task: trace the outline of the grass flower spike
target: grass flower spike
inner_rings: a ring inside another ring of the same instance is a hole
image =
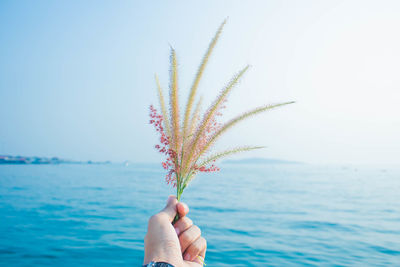
[[[165,160],[162,164],[163,168],[167,171],[166,178],[167,183],[176,187],[177,193],[177,199],[180,200],[182,193],[192,179],[200,172],[212,172],[220,170],[214,163],[220,159],[238,153],[263,148],[260,146],[245,146],[229,149],[221,152],[211,153],[212,147],[218,139],[233,126],[239,122],[254,115],[279,107],[290,104],[295,102],[287,102],[262,106],[244,113],[224,123],[219,122],[218,118],[221,114],[230,92],[242,77],[248,69],[248,65],[232,77],[203,115],[200,114],[202,102],[202,98],[196,99],[197,91],[206,66],[221,34],[226,20],[219,27],[206,52],[198,69],[189,93],[189,96],[184,110],[182,114],[183,118],[181,123],[180,116],[178,85],[178,74],[176,52],[171,46],[170,63],[169,108],[167,108],[162,88],[158,79],[155,75],[161,113],[158,112],[154,106],[150,105],[150,124],[152,124],[160,135],[160,143],[155,146],[158,151],[166,156]]]

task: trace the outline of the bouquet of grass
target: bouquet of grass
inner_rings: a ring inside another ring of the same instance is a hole
[[[175,51],[171,46],[170,65],[169,108],[167,109],[160,83],[156,74],[155,78],[157,85],[161,114],[154,107],[150,105],[150,124],[153,124],[156,130],[160,135],[160,143],[155,146],[158,151],[166,155],[166,159],[162,164],[163,168],[167,170],[166,179],[167,183],[173,185],[176,189],[177,198],[179,202],[184,190],[195,176],[199,172],[209,172],[218,171],[219,169],[215,164],[216,161],[224,157],[241,152],[263,148],[260,146],[244,146],[226,150],[212,154],[210,150],[218,139],[233,126],[239,122],[254,115],[282,106],[293,103],[289,102],[261,106],[244,113],[224,123],[217,122],[217,117],[221,115],[221,110],[223,109],[228,96],[231,91],[248,69],[249,65],[235,74],[208,108],[204,114],[200,114],[201,104],[201,98],[197,100],[196,97],[198,87],[208,61],[225,25],[226,19],[221,25],[212,39],[199,67],[191,88],[182,119],[180,113],[178,91],[178,83],[177,60]]]

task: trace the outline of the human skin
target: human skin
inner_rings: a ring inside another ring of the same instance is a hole
[[[147,264],[152,261],[157,262],[166,262],[178,267],[198,267],[203,266],[203,262],[205,255],[207,246],[206,241],[201,235],[200,229],[186,216],[189,211],[188,205],[177,201],[176,197],[170,196],[167,201],[166,207],[161,211],[150,218],[148,224],[148,230],[144,240],[145,246],[145,255],[143,265]],[[172,226],[172,222],[177,212],[179,215],[179,220]]]

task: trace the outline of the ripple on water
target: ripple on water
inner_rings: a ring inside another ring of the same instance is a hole
[[[331,222],[325,221],[295,221],[297,222],[292,222],[287,224],[288,228],[295,229],[302,229],[309,230],[311,229],[317,231],[337,231],[348,232],[352,232],[354,231],[354,227],[338,223]]]
[[[389,255],[394,256],[400,256],[400,249],[394,249],[389,248],[381,246],[370,246],[371,249],[375,251],[380,252],[380,253]],[[399,247],[400,248],[400,244]]]

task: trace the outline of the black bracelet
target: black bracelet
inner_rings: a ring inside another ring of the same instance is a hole
[[[144,267],[174,267],[174,266],[168,263],[164,262],[153,262],[153,261],[145,265],[142,266]]]

